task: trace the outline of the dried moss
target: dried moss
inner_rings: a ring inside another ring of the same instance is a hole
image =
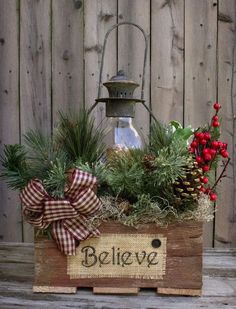
[[[172,206],[167,204],[166,208],[161,208],[158,203],[153,203],[149,209],[144,209],[142,213],[141,212],[137,213],[133,212],[129,215],[126,215],[122,209],[119,209],[117,200],[113,197],[109,196],[102,197],[101,199],[103,206],[99,212],[93,217],[89,221],[91,225],[99,226],[103,221],[113,220],[121,223],[125,225],[131,226],[136,228],[140,225],[151,223],[155,223],[159,226],[164,226],[174,222],[180,222],[178,223],[189,221],[208,222],[213,220],[215,210],[208,196],[204,194],[201,194],[194,209],[188,209],[182,212],[178,212],[176,208]]]

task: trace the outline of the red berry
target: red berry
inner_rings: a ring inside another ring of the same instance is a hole
[[[219,127],[220,125],[221,124],[217,121],[213,121],[213,124],[212,122],[213,127]]]
[[[192,148],[196,148],[198,144],[197,141],[194,140],[190,145]]]
[[[220,152],[221,156],[225,158],[229,157],[229,153],[225,150],[223,148]]]
[[[201,177],[201,182],[205,184],[209,182],[207,181],[209,181],[207,177],[203,177],[202,179]]]
[[[210,170],[210,167],[208,165],[204,165],[202,168],[204,172],[206,172]]]
[[[210,193],[210,200],[212,201],[216,201],[217,199],[217,195],[214,193]]]
[[[206,192],[206,189],[203,187],[202,188],[201,186],[200,191],[204,193]]]
[[[216,150],[214,149],[210,149],[209,153],[210,153],[213,158],[216,154]]]
[[[204,139],[204,133],[200,132],[198,136],[199,139]]]
[[[211,138],[211,136],[209,132],[205,132],[207,133],[204,133],[204,137],[206,140],[210,140]]]
[[[206,161],[210,161],[212,159],[211,154],[208,153],[204,155],[205,162]]]
[[[210,188],[207,188],[205,191],[206,194],[209,194],[210,192]]]
[[[218,144],[218,148],[222,148],[224,143],[223,143],[219,141]]]
[[[218,121],[219,119],[220,118],[216,115],[215,114],[212,118],[213,121]]]
[[[218,111],[221,107],[222,106],[218,103],[215,103],[213,106],[216,111]]]
[[[197,163],[202,163],[203,162],[203,158],[201,156],[197,156],[196,159]]]
[[[203,149],[203,154],[206,155],[204,154],[209,154],[211,149],[207,148]]]
[[[200,132],[195,132],[194,134],[196,138],[200,138],[199,137]]]
[[[227,149],[227,143],[221,143],[223,144],[222,147],[223,149]]]
[[[207,141],[205,139],[201,139],[200,142],[201,145],[206,145]]]
[[[218,148],[218,141],[212,141],[211,146],[211,147],[215,149]]]

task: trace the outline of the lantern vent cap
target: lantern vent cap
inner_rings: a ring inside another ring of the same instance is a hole
[[[108,81],[103,84],[105,86],[115,85],[120,84],[129,84],[133,86],[138,87],[139,85],[138,83],[133,81],[129,79],[128,78],[125,73],[124,70],[120,70],[116,73],[118,74],[114,76]]]

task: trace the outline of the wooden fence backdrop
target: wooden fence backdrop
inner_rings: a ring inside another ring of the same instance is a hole
[[[1,152],[4,144],[21,142],[22,137],[29,128],[39,128],[46,132],[51,132],[57,121],[57,110],[78,110],[81,105],[91,106],[97,95],[98,78],[104,34],[115,23],[123,21],[132,21],[143,27],[149,37],[148,66],[146,78],[145,98],[153,110],[157,118],[167,122],[175,118],[185,125],[191,124],[196,127],[207,122],[212,114],[212,104],[218,100],[223,106],[223,139],[229,143],[229,149],[232,160],[227,176],[221,187],[221,194],[214,222],[205,225],[205,246],[236,246],[235,159],[236,107],[235,103],[236,89],[235,45],[236,41],[236,0],[230,0],[42,0],[0,0],[0,144]],[[105,58],[104,81],[116,73],[117,68],[124,69],[130,77],[137,81],[141,81],[141,69],[144,45],[141,34],[135,29],[122,25],[110,38]],[[5,184],[1,182],[0,191],[0,237],[2,241],[32,241],[32,229],[22,221],[20,204],[16,193],[8,190]],[[141,106],[137,108],[137,118],[140,126],[145,133],[149,130],[149,116]],[[97,108],[95,115],[98,120],[104,115],[104,109],[102,105]]]

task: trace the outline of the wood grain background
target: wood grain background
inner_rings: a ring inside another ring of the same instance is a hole
[[[24,133],[30,128],[39,128],[50,134],[57,123],[58,110],[78,110],[81,105],[91,106],[97,95],[98,78],[104,34],[113,24],[123,21],[133,21],[143,27],[149,37],[148,64],[145,93],[146,102],[151,106],[157,118],[166,122],[175,119],[186,125],[191,123],[194,127],[206,123],[212,113],[211,104],[218,100],[223,106],[223,139],[229,143],[229,151],[232,158],[230,169],[220,188],[220,197],[214,222],[204,225],[204,241],[206,246],[231,247],[236,245],[236,194],[235,175],[236,169],[235,160],[236,106],[235,102],[236,90],[235,46],[236,42],[236,0],[230,0],[48,0],[0,0],[0,153],[4,144],[20,142]],[[103,79],[104,81],[116,73],[117,68],[125,70],[131,78],[141,81],[141,63],[144,45],[140,33],[125,25],[111,35],[106,54]],[[22,222],[20,204],[16,193],[8,190],[5,184],[0,182],[0,241],[32,241],[32,229]],[[149,127],[149,116],[142,107],[137,107],[137,121],[142,131],[147,134]],[[94,113],[98,122],[104,117],[104,107],[101,103]]]

